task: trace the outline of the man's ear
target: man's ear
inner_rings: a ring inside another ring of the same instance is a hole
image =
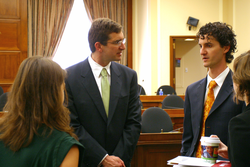
[[[102,52],[102,44],[100,42],[96,42],[94,46],[95,46],[96,50],[96,51],[101,52]]]
[[[226,54],[230,49],[230,45],[226,46],[224,46],[224,53]]]

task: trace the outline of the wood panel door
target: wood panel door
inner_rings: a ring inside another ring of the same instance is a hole
[[[14,80],[20,64],[27,56],[27,38],[28,40],[27,33],[27,0],[0,0],[0,86],[3,87],[5,93],[10,90],[9,89],[12,84]]]

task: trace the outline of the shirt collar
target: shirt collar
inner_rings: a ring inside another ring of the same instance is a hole
[[[110,77],[110,70],[111,62],[106,66],[104,67],[100,65],[93,60],[91,56],[89,56],[88,61],[89,59],[89,63],[94,75],[97,77],[100,77],[101,72],[103,68],[106,68],[108,74]]]
[[[214,80],[217,84],[220,88],[221,87],[224,81],[230,70],[229,71],[229,67],[227,67],[223,72],[214,79],[213,79],[209,76],[209,72],[208,71],[207,78],[207,88],[209,85],[210,81]]]

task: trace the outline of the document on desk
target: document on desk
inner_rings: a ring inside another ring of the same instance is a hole
[[[179,156],[175,158],[168,161],[167,161],[168,163],[166,164],[171,165],[177,165],[184,166],[199,167],[197,166],[202,167],[211,167],[213,164],[205,162],[200,158],[192,157],[183,156]]]

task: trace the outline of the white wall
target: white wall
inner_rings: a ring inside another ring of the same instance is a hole
[[[143,86],[146,91],[147,94],[151,94],[149,93],[151,90],[150,86],[151,80],[151,47],[149,31],[150,25],[149,27],[148,18],[148,9],[149,3],[148,5],[148,0],[135,0],[137,1],[133,1],[133,11],[137,11],[138,12],[133,12],[133,65],[135,68],[136,65],[136,69],[134,68],[137,72],[138,74],[138,83]],[[149,48],[147,49],[144,48]],[[147,68],[144,67],[149,67]]]
[[[237,38],[238,52],[234,55],[238,56],[244,52],[250,50],[249,40],[250,38],[250,21],[249,23],[250,17],[250,9],[249,11],[250,5],[250,1],[248,0],[234,0],[234,9],[233,7],[234,13],[234,22],[233,27],[237,36],[235,37]]]
[[[170,83],[169,79],[170,75],[169,54],[170,53],[169,46],[169,37],[172,35],[195,35],[201,26],[208,22],[221,21],[223,15],[220,15],[222,6],[222,0],[210,0],[209,3],[205,0],[156,0],[133,0],[133,57],[135,57],[133,67],[138,73],[139,83],[144,80],[143,86],[148,94],[154,94],[158,87],[162,85],[169,85]],[[186,23],[189,16],[195,17],[200,20],[197,28],[189,31]]]
[[[250,35],[249,27],[250,25],[249,19],[250,19],[250,0],[169,0],[133,0],[133,58],[134,56],[133,67],[138,73],[139,83],[144,80],[143,86],[145,87],[147,94],[156,94],[154,93],[160,85],[169,85],[170,71],[169,57],[170,51],[169,36],[186,35],[195,35],[201,26],[202,26],[209,22],[213,22],[217,21],[226,22],[232,25],[237,35],[238,47],[238,52],[236,56],[250,48],[246,39],[249,39]],[[189,16],[199,19],[198,27],[189,31],[186,23]]]

